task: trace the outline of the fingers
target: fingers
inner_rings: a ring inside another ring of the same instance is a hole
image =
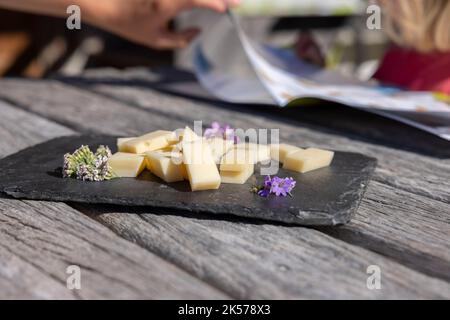
[[[178,32],[172,32],[168,30],[161,32],[158,37],[154,42],[153,45],[159,49],[167,50],[170,49],[177,49],[184,48],[199,34],[200,30],[196,28],[191,28]]]

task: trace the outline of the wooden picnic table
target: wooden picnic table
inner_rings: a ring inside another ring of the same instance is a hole
[[[164,85],[192,81],[190,74],[175,71],[123,70],[104,69],[91,71],[77,78],[56,77],[48,80],[0,79],[0,158],[5,157],[25,148],[57,137],[92,132],[115,135],[132,136],[155,129],[180,128],[198,119],[207,124],[217,120],[242,128],[280,128],[280,140],[290,143],[358,152],[378,158],[378,167],[356,214],[351,223],[337,227],[307,228],[226,216],[219,217],[158,209],[34,201],[23,201],[0,195],[0,298],[44,298],[67,299],[139,298],[230,299],[364,298],[373,299],[417,298],[450,298],[450,144],[430,135],[383,118],[335,105],[323,104],[312,107],[281,110],[265,106],[240,106],[223,103],[199,96],[193,97],[165,92]],[[68,290],[66,267],[77,264],[81,269],[81,290]],[[367,288],[367,267],[377,265],[381,271],[381,290]]]

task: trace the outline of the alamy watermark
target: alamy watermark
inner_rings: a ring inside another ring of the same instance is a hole
[[[381,268],[377,265],[371,265],[367,267],[366,272],[366,273],[370,275],[367,277],[366,285],[369,290],[380,290],[381,288]]]
[[[382,30],[382,11],[380,6],[376,4],[372,4],[367,7],[366,12],[368,16],[366,20],[366,27],[370,30]],[[66,20],[66,27],[70,30],[81,30],[81,8],[77,5],[71,5],[67,7],[66,12],[69,15]]]
[[[66,285],[67,289],[72,290],[81,290],[81,269],[79,266],[75,265],[71,265],[66,268],[66,274],[68,274],[68,276],[66,280]]]
[[[381,8],[379,5],[373,4],[368,6],[366,10],[366,14],[368,15],[366,22],[366,27],[370,30],[381,30],[382,28],[382,13]]]
[[[66,13],[69,14],[69,15],[66,21],[66,27],[70,30],[81,30],[81,9],[79,6],[75,5],[71,5],[67,7]]]

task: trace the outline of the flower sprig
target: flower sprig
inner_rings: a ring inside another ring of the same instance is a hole
[[[267,175],[264,180],[264,184],[259,187],[252,187],[251,191],[258,194],[259,196],[267,198],[270,194],[274,194],[276,196],[280,196],[284,197],[288,196],[288,195],[292,197],[291,191],[296,187],[296,181],[292,178],[281,178],[277,176],[273,177]]]
[[[108,147],[103,145],[99,146],[95,153],[92,152],[88,146],[81,145],[73,154],[68,153],[64,155],[63,174],[63,178],[75,178],[84,181],[100,181],[109,180],[116,177],[108,163],[108,161],[112,154]]]
[[[218,122],[214,121],[211,125],[211,127],[206,129],[204,134],[205,138],[209,139],[214,137],[218,137],[222,138],[226,140],[233,140],[235,144],[239,143],[239,138],[235,133],[235,131],[230,125],[226,124],[222,125]]]

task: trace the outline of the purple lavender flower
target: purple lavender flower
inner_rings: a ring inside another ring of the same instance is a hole
[[[297,182],[292,178],[281,178],[277,176],[271,178],[270,176],[266,176],[264,182],[263,186],[259,188],[254,188],[254,190],[257,190],[257,194],[262,197],[268,197],[271,193],[277,196],[281,196],[286,197],[284,196],[290,195],[291,197],[291,192],[295,186]]]
[[[211,125],[211,127],[205,130],[204,136],[208,139],[215,137],[220,137],[221,135],[221,127],[219,123],[217,122],[213,122]]]
[[[267,198],[270,194],[270,189],[263,188],[259,190],[257,194],[262,197]]]
[[[216,137],[222,138],[228,140],[234,140],[235,144],[239,143],[239,139],[235,134],[235,130],[231,128],[231,126],[227,124],[222,125],[218,122],[214,121],[211,125],[211,127],[206,129],[204,135],[207,139],[210,139]]]
[[[291,194],[292,189],[295,187],[296,183],[292,178],[284,178],[274,177],[273,179],[272,177],[271,188],[271,193],[275,194],[277,196],[282,196],[284,197]]]

